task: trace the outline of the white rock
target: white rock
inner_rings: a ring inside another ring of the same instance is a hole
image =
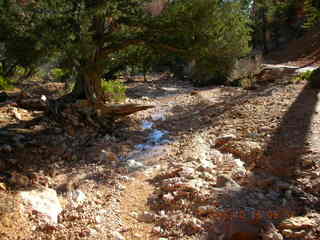
[[[44,188],[46,189],[40,189],[29,191],[24,191],[20,192],[20,197],[21,195],[22,200],[31,205],[32,208],[48,217],[48,223],[52,223],[56,224],[58,221],[58,215],[62,212],[62,208],[59,201],[57,197],[57,194],[55,190],[48,188]]]
[[[117,187],[120,191],[122,191],[126,189],[126,187],[124,185],[120,184],[118,184]]]
[[[200,215],[213,213],[217,212],[217,211],[216,207],[212,206],[208,206],[210,205],[206,206],[202,206],[198,207],[197,211]]]
[[[155,226],[157,227],[154,227],[152,231],[155,233],[161,233],[162,232],[162,228],[159,226]]]
[[[127,163],[128,167],[134,169],[138,169],[144,167],[143,163],[139,162],[134,159],[131,159],[127,161]]]
[[[214,170],[214,165],[211,161],[205,160],[201,160],[200,165],[198,169],[198,170],[206,172],[212,172],[213,168]]]
[[[14,115],[18,120],[22,120],[21,112],[20,114],[17,109],[18,108],[13,108],[12,110]]]
[[[43,103],[47,102],[47,97],[45,95],[41,95],[41,98],[40,98],[42,102],[45,102]]]
[[[123,181],[128,182],[133,180],[133,177],[125,176],[120,176],[119,179]]]
[[[282,229],[305,229],[310,228],[316,225],[316,223],[311,219],[307,217],[299,216],[295,217],[292,217],[284,220],[279,224],[279,228]]]
[[[216,140],[216,145],[222,145],[232,140],[235,140],[236,138],[236,136],[232,134],[226,134],[228,135],[223,135],[218,137]]]
[[[169,192],[169,193],[163,195],[162,199],[167,203],[169,203],[173,201],[174,200],[174,196]]]
[[[184,167],[179,173],[180,176],[182,177],[189,178],[191,179],[196,177],[196,174],[194,169],[189,167]]]
[[[79,190],[76,190],[71,192],[72,200],[73,202],[77,204],[81,204],[85,202],[86,198],[86,196],[83,192]]]
[[[116,231],[112,231],[114,232],[111,232],[111,234],[114,238],[114,240],[125,240],[125,237],[123,235]]]
[[[131,212],[130,215],[131,216],[135,218],[138,218],[138,213],[136,212]]]
[[[97,224],[101,224],[102,223],[104,218],[103,217],[103,216],[98,215],[98,217],[97,215],[95,219]]]

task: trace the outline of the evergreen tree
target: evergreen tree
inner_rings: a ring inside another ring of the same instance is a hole
[[[307,19],[305,25],[306,28],[310,28],[312,27],[320,22],[320,3],[319,1],[309,0],[305,0],[304,3],[305,4],[304,7]]]
[[[101,83],[101,79],[104,73],[113,67],[127,65],[130,59],[126,59],[126,53],[135,46],[140,46],[135,50],[148,51],[148,55],[170,55],[178,56],[188,61],[197,60],[203,66],[215,66],[215,72],[226,71],[225,66],[218,68],[217,63],[227,64],[238,57],[244,55],[248,50],[248,43],[250,36],[250,31],[248,27],[248,20],[237,2],[214,0],[178,0],[174,1],[162,0],[145,1],[139,0],[42,0],[35,1],[27,0],[13,1],[9,0],[0,0],[0,21],[6,30],[1,32],[0,40],[8,50],[9,42],[19,34],[29,40],[27,44],[21,43],[20,53],[25,53],[30,58],[51,57],[63,59],[63,66],[76,77],[76,83],[71,93],[58,100],[65,103],[72,102],[77,99],[87,99],[92,103],[102,103],[104,99]],[[10,32],[15,33],[10,39],[3,36]],[[145,60],[139,53],[135,60],[140,61]],[[217,61],[220,57],[224,61]],[[26,50],[31,47],[30,53]]]

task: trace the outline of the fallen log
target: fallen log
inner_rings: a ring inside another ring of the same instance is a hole
[[[151,105],[128,104],[109,104],[99,103],[93,104],[86,100],[80,100],[73,104],[72,103],[72,107],[76,108],[81,111],[87,112],[96,112],[98,116],[109,117],[115,118],[127,116],[140,111],[146,110],[155,107]]]

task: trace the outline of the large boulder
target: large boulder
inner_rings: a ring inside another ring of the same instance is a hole
[[[43,215],[48,224],[56,224],[58,221],[58,215],[62,212],[62,208],[61,206],[55,190],[48,188],[44,188],[42,189],[38,189],[30,191],[24,191],[20,192],[20,196],[25,203],[29,205],[35,211]]]

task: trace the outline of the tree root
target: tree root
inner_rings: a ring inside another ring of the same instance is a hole
[[[48,108],[49,106],[49,113],[54,115],[54,118],[59,121],[63,120],[76,126],[85,125],[90,125],[96,128],[108,128],[112,127],[114,121],[118,119],[132,114],[137,112],[149,109],[155,107],[153,106],[134,104],[106,104],[102,102],[97,103],[93,103],[88,100],[79,100],[72,103],[65,103],[57,100],[55,101],[49,101]],[[85,123],[82,122],[84,119]]]

